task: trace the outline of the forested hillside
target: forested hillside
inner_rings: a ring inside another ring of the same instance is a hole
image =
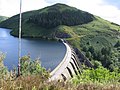
[[[65,8],[69,6],[67,6],[61,7],[64,5],[62,5],[58,4],[54,5],[50,7],[44,9],[38,14],[36,14],[30,17],[28,21],[29,23],[33,23],[38,25],[44,28],[54,28],[60,25],[64,25],[71,26],[79,25],[87,23],[93,21],[94,17],[92,14],[85,12],[82,11],[74,8],[75,9],[68,8],[70,9]]]

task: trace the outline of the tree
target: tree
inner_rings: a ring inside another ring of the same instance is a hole
[[[93,61],[92,62],[94,66],[94,68],[98,68],[98,67],[102,66],[101,62],[95,60]]]
[[[102,62],[102,65],[107,68],[109,68],[109,65],[113,63],[112,62],[111,59],[109,55],[104,55]]]
[[[21,58],[21,63],[20,61],[21,65],[21,73],[23,76],[30,75],[41,75],[46,76],[47,79],[49,75],[45,68],[42,67],[40,62],[39,58],[35,60],[31,60],[30,57],[31,56],[25,56]]]
[[[77,84],[84,83],[92,83],[90,82],[97,83],[103,83],[101,84],[106,83],[108,83],[113,82],[111,83],[115,82],[119,82],[120,78],[120,73],[116,72],[111,72],[107,69],[101,66],[95,69],[90,69],[90,68],[83,70],[82,74],[78,77],[78,76],[72,79],[73,83]]]
[[[8,73],[9,75],[8,69],[4,66],[3,61],[5,57],[5,54],[1,52],[0,53],[0,79],[7,79],[8,77]]]
[[[93,46],[90,46],[88,50],[89,52],[90,50],[91,54],[93,54],[95,50]]]
[[[101,50],[102,55],[110,55],[111,53],[111,48],[109,47],[103,47]]]
[[[116,47],[120,47],[120,41],[116,41],[118,42],[113,46]]]
[[[101,61],[102,59],[102,55],[100,51],[96,52],[94,52],[93,57],[95,59]]]
[[[89,14],[90,13],[84,12],[84,13],[79,10],[72,10],[66,9],[62,11],[58,8],[54,7],[55,8],[50,8],[45,12],[39,13],[32,16],[28,19],[28,23],[32,23],[42,26],[40,27],[51,29],[49,28],[54,28],[60,25],[65,25],[69,26],[80,25],[86,23],[87,23],[93,20],[93,15]]]
[[[85,52],[89,51],[88,50],[86,46],[85,46],[81,49]]]
[[[91,52],[86,52],[86,57],[90,59],[92,55],[91,56]]]

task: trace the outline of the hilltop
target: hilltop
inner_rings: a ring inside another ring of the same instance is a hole
[[[26,12],[22,14],[22,37],[33,37],[51,39],[59,38],[63,38],[69,42],[73,47],[78,49],[80,51],[82,50],[85,55],[89,58],[94,65],[102,63],[103,66],[111,70],[115,69],[116,68],[120,68],[120,43],[119,45],[120,37],[120,25],[118,25],[112,22],[110,22],[99,17],[73,7],[63,4],[62,4],[59,3],[54,5],[46,7],[42,9]],[[0,27],[3,27],[12,29],[11,34],[15,36],[18,36],[18,23],[19,15],[16,15],[0,23]],[[117,48],[116,46],[117,43]]]

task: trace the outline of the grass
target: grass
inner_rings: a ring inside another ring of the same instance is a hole
[[[64,83],[66,82],[54,82],[56,81],[51,82],[47,82],[40,76],[32,76],[22,77],[22,76],[16,79],[11,81],[12,80],[3,81],[5,80],[0,80],[0,90],[120,90],[120,85],[118,84],[103,84],[105,85],[100,84],[90,83],[81,83],[77,85],[74,85],[68,82]]]

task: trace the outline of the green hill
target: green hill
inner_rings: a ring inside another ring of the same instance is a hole
[[[84,12],[75,8],[70,7],[66,5],[60,4],[55,4],[55,5],[45,8],[39,12],[40,13],[34,15],[30,17],[28,21],[29,23],[33,23],[38,25],[44,28],[49,28],[47,29],[52,28],[54,28],[60,25],[64,25],[71,26],[84,24],[89,22],[93,21],[94,17],[94,16],[86,12]]]
[[[22,25],[23,31],[22,36],[24,37],[28,36],[33,37],[43,37],[41,36],[53,37],[54,32],[53,29],[54,27],[54,29],[59,26],[61,25],[65,25],[70,26],[79,25],[87,23],[93,21],[94,17],[92,14],[85,12],[69,6],[62,4],[55,4],[55,5],[43,8],[43,9],[27,12],[23,13],[22,21]],[[19,23],[18,25],[19,19],[18,21],[19,15],[15,15],[17,16],[14,16],[10,18],[4,22],[3,21],[0,25],[2,27],[12,28],[13,30],[12,34],[16,36],[18,31],[18,27]],[[49,32],[48,30],[49,28]]]
[[[26,12],[22,14],[22,37],[30,37],[45,38],[49,39],[50,38],[63,38],[69,42],[73,47],[79,49],[77,50],[82,50],[85,55],[89,58],[94,65],[96,65],[97,64],[93,61],[99,61],[103,66],[108,68],[111,70],[119,67],[120,69],[120,46],[115,47],[115,44],[119,42],[120,38],[120,26],[114,23],[108,21],[84,11],[82,11],[73,7],[68,6],[64,4],[59,4],[59,3],[54,5],[43,8],[43,9]],[[12,29],[11,35],[18,36],[18,23],[19,15],[16,15],[0,23],[0,27],[3,27]],[[103,52],[105,51],[106,53]]]
[[[0,16],[0,22],[1,22],[7,19],[8,18],[4,16]]]

